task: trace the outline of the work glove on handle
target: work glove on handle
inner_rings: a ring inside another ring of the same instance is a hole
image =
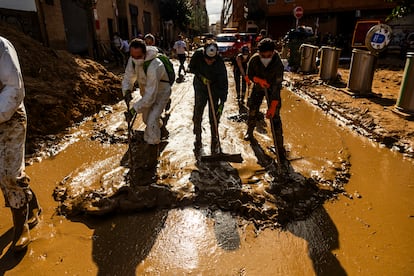
[[[210,80],[205,77],[201,75],[200,74],[200,79],[204,85],[206,85],[210,83]]]
[[[249,78],[247,74],[246,76],[245,74],[244,79],[247,85],[250,85],[251,83],[250,79]]]
[[[219,119],[220,119],[221,116],[223,111],[224,106],[224,102],[221,102],[218,106],[216,113],[216,118]]]
[[[125,102],[127,103],[131,101],[132,99],[132,94],[131,90],[125,90],[124,92],[123,90],[124,98]]]
[[[124,113],[125,117],[127,122],[130,122],[133,118],[136,113],[136,110],[133,108],[131,108],[131,109],[125,112]]]
[[[266,114],[266,118],[271,119],[275,116],[276,110],[279,103],[279,101],[277,100],[272,100],[269,107],[267,112]]]
[[[268,80],[266,80],[255,76],[254,78],[253,76],[253,82],[256,83],[262,87],[260,88],[270,88],[270,84],[266,81]]]

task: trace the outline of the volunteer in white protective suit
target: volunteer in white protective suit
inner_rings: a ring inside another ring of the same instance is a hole
[[[160,117],[169,100],[171,93],[171,87],[165,67],[161,60],[156,58],[158,51],[156,47],[150,46],[146,46],[144,41],[140,39],[133,39],[130,44],[130,57],[128,61],[122,83],[122,90],[126,101],[131,100],[131,94],[135,81],[138,81],[141,97],[138,101],[134,103],[132,109],[127,113],[131,118],[135,113],[142,113],[144,122],[146,126],[144,137],[145,142],[154,145],[161,143],[161,129],[162,124]],[[144,61],[146,69],[144,72]]]
[[[0,36],[0,186],[5,199],[6,206],[11,208],[14,227],[14,234],[12,244],[10,249],[14,251],[20,251],[26,248],[30,241],[30,237],[29,228],[34,227],[38,222],[38,217],[40,210],[35,194],[29,187],[29,178],[25,173],[25,162],[24,158],[25,152],[26,127],[27,123],[26,113],[23,101],[25,94],[24,86],[19,62],[17,54],[11,42]]]

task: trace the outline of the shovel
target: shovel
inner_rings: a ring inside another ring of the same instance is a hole
[[[130,168],[131,170],[133,166],[132,163],[133,163],[132,158],[131,142],[132,140],[132,127],[134,122],[136,118],[136,113],[135,113],[132,119],[128,120],[128,118],[126,119],[127,123],[128,137],[127,135],[129,149],[128,152],[128,164]],[[130,98],[126,98],[125,101],[127,108],[127,112],[129,112],[130,108]]]
[[[219,153],[215,154],[211,154],[210,156],[201,156],[201,161],[206,162],[224,161],[228,162],[237,163],[242,163],[243,161],[241,154],[228,154],[221,152],[221,148],[219,135],[218,130],[218,123],[217,121],[216,112],[214,108],[214,104],[211,91],[210,83],[207,83],[207,87],[209,99],[209,104],[212,114],[215,131],[217,138],[219,149]]]
[[[278,150],[277,142],[276,138],[276,134],[273,123],[272,118],[269,118],[269,121],[271,129],[274,146],[275,148],[274,153],[276,157],[277,164],[277,168],[279,175],[282,171],[282,169],[281,162]],[[270,99],[268,93],[268,89],[266,88],[264,88],[265,96],[269,107],[270,103]]]

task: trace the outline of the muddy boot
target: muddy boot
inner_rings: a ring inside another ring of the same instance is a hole
[[[246,134],[244,136],[244,140],[246,141],[250,141],[254,139],[253,130],[254,132],[254,126],[248,126],[248,128]]]
[[[29,205],[27,204],[23,207],[19,209],[11,208],[12,216],[13,217],[14,231],[13,241],[11,247],[12,251],[17,252],[19,252],[25,249],[31,241],[31,239],[29,230],[29,226],[27,222],[27,217]]]
[[[202,152],[202,147],[201,134],[198,134],[198,132],[195,136],[194,149],[194,153],[197,160],[200,156],[201,158]]]
[[[219,143],[217,138],[212,138],[211,143],[211,154],[219,154],[221,151]]]
[[[37,225],[40,220],[40,218],[39,217],[42,211],[37,200],[35,193],[30,189],[30,190],[32,194],[32,198],[29,202],[29,207],[27,223],[29,227],[29,229],[31,229]]]

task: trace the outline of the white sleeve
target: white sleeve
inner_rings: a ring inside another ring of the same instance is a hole
[[[122,82],[122,91],[125,96],[125,91],[130,90],[132,91],[134,84],[137,79],[137,74],[135,69],[135,65],[134,65],[131,57],[130,57],[127,63],[127,67],[126,65],[125,71]]]
[[[145,92],[140,100],[134,104],[134,108],[139,114],[144,109],[146,109],[152,106],[156,100],[159,88],[160,79],[162,75],[162,70],[164,66],[160,60],[157,58],[152,61],[148,67],[146,77]]]
[[[10,45],[2,51],[0,59],[0,76],[1,86],[5,86],[0,90],[0,123],[6,122],[11,118],[18,108],[22,103],[25,95],[24,86],[23,80],[17,54],[14,49],[12,45]]]

